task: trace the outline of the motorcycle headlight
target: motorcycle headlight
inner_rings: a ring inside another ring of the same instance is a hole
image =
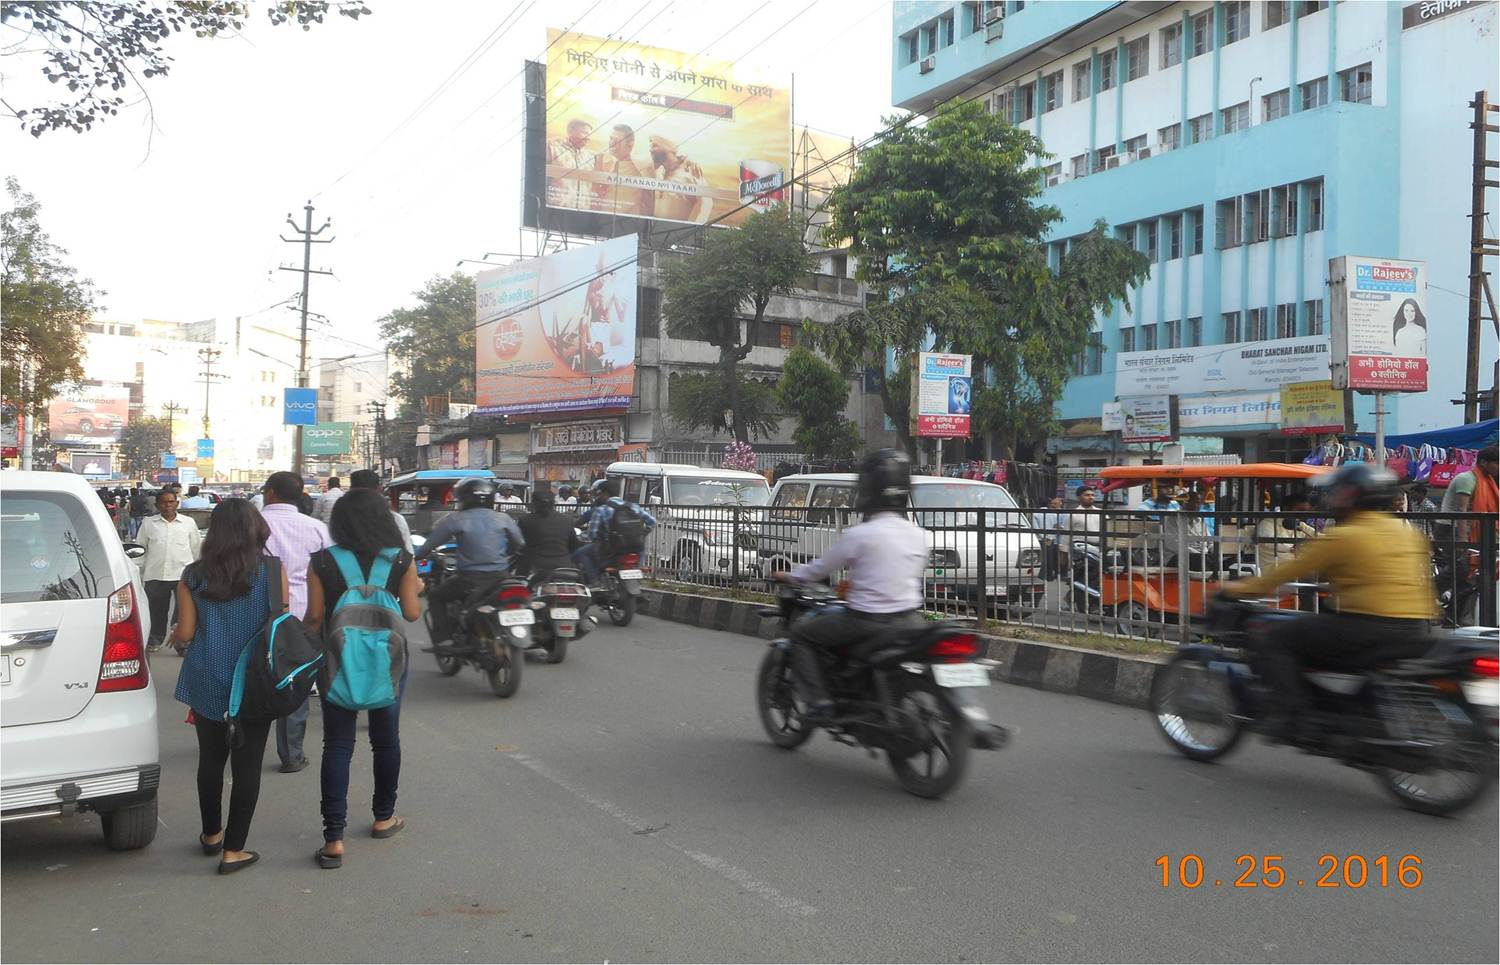
[[[1018,556],[1017,562],[1020,567],[1038,567],[1042,564],[1041,552],[1036,549],[1028,549],[1022,551]]]

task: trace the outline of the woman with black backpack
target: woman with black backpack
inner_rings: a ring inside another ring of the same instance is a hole
[[[329,638],[338,623],[337,613],[350,589],[380,580],[377,589],[389,594],[388,603],[400,609],[394,616],[412,622],[421,618],[420,581],[385,499],[375,490],[351,489],[334,504],[328,527],[334,546],[313,554],[308,571],[308,603],[305,621],[307,628],[323,630],[326,650],[332,654],[336,641]],[[346,691],[337,677],[320,685],[324,734],[321,785],[324,845],[313,855],[321,868],[341,868],[347,815],[348,786],[359,710],[339,703]],[[404,637],[401,638],[400,678],[394,689],[394,702],[378,707],[366,704],[374,769],[374,782],[372,838],[388,838],[401,831],[406,822],[395,814],[401,759],[399,732],[400,697],[405,685]],[[365,606],[380,605],[380,593],[358,602]]]
[[[280,601],[287,598],[286,578],[278,563],[264,553],[270,530],[261,515],[247,500],[223,500],[212,512],[209,530],[203,541],[200,558],[186,568],[176,590],[178,620],[171,643],[179,652],[186,651],[174,698],[190,706],[199,746],[197,781],[202,827],[199,842],[205,855],[223,854],[217,871],[227,875],[257,862],[259,854],[244,848],[258,798],[262,764],[270,721],[241,725],[232,733],[227,721],[233,672],[243,648],[260,631],[270,614],[272,593],[268,582],[273,578],[280,580]],[[233,779],[227,827],[222,821],[223,773],[227,760]]]

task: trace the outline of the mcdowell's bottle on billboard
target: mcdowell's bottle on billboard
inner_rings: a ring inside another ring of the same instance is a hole
[[[755,209],[765,210],[785,199],[783,166],[775,162],[759,160],[742,160],[739,165],[739,194],[741,203],[750,202]]]

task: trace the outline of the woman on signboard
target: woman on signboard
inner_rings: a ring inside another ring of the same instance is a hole
[[[1425,316],[1415,299],[1407,298],[1401,304],[1394,319],[1393,330],[1394,356],[1424,358],[1427,354],[1427,333]]]

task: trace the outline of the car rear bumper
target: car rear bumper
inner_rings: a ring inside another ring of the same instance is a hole
[[[66,779],[53,778],[46,781],[23,785],[6,785],[0,789],[0,823],[57,815],[77,809],[104,811],[149,800],[156,795],[160,779],[160,765],[152,764],[105,773],[78,776]]]
[[[0,730],[0,812],[10,821],[13,812],[42,807],[42,813],[57,813],[69,796],[82,805],[107,798],[112,806],[120,794],[146,798],[155,793],[159,772],[159,743],[154,686],[139,691],[96,695],[82,713],[70,720],[6,726]]]

